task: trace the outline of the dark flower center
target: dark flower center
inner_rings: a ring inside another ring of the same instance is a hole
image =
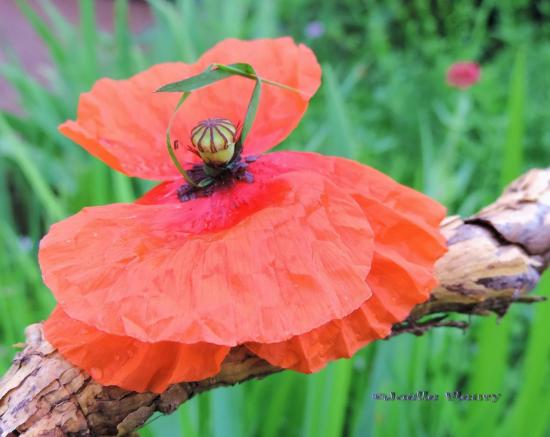
[[[180,201],[185,202],[200,197],[208,197],[218,190],[229,187],[238,182],[253,183],[254,177],[252,173],[248,171],[251,163],[255,162],[259,157],[253,156],[242,157],[238,156],[227,165],[222,167],[212,167],[207,164],[197,164],[190,169],[188,173],[192,180],[197,185],[183,184],[177,191],[177,196]]]

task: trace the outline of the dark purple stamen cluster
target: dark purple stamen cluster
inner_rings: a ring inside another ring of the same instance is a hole
[[[188,170],[188,174],[198,187],[187,184],[182,185],[177,191],[177,196],[180,201],[185,202],[200,197],[207,197],[211,195],[216,191],[225,187],[231,186],[235,183],[241,181],[248,183],[254,182],[254,177],[252,173],[248,171],[249,165],[257,160],[258,156],[246,156],[248,157],[235,159],[228,165],[221,168],[216,168],[210,167],[205,164],[198,164]]]

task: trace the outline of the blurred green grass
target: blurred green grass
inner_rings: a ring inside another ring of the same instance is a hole
[[[101,76],[123,78],[154,63],[171,60],[194,61],[204,50],[225,37],[254,38],[289,34],[313,47],[324,68],[324,83],[303,121],[282,147],[352,157],[375,167],[447,204],[451,213],[469,214],[495,198],[506,183],[528,168],[550,163],[550,135],[547,128],[550,115],[550,5],[543,2],[447,1],[378,1],[282,0],[278,1],[150,0],[155,24],[139,35],[128,33],[128,1],[114,0],[114,32],[98,31],[93,0],[80,0],[80,23],[73,27],[47,0],[40,3],[52,25],[42,20],[25,0],[16,1],[48,48],[55,68],[49,72],[47,89],[30,76],[8,47],[3,47],[10,61],[0,65],[0,73],[16,88],[23,114],[0,112],[0,372],[7,368],[26,325],[46,317],[54,301],[42,283],[36,261],[37,243],[50,224],[88,205],[130,201],[152,185],[147,182],[129,179],[112,171],[56,132],[58,123],[74,116],[79,93],[86,90]],[[420,338],[403,336],[369,345],[352,360],[337,361],[318,374],[308,376],[287,372],[259,381],[204,394],[186,404],[173,415],[156,419],[140,433],[144,436],[320,436],[359,436],[550,435],[550,372],[550,304],[540,304],[535,307],[516,307],[499,323],[493,317],[475,321],[467,334],[449,330],[434,331]],[[441,402],[374,402],[370,396],[374,391],[404,393],[422,390],[438,393],[455,390],[501,392],[503,398],[496,404]],[[454,60],[477,59],[483,67],[481,82],[465,93],[448,87],[444,79],[446,69]],[[320,37],[306,31],[311,23],[321,22],[325,31]],[[538,290],[548,296],[550,281],[548,274]]]

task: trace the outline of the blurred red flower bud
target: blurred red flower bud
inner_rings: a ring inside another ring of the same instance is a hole
[[[477,63],[473,62],[458,62],[451,65],[447,72],[447,83],[452,86],[464,89],[468,88],[476,83],[480,79],[481,69]]]

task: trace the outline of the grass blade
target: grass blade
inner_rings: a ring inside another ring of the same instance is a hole
[[[527,56],[525,48],[519,48],[515,56],[510,85],[510,95],[508,105],[508,126],[506,132],[506,138],[503,151],[501,181],[502,185],[506,185],[519,175],[523,166],[523,154],[525,122],[526,78],[526,62]]]

